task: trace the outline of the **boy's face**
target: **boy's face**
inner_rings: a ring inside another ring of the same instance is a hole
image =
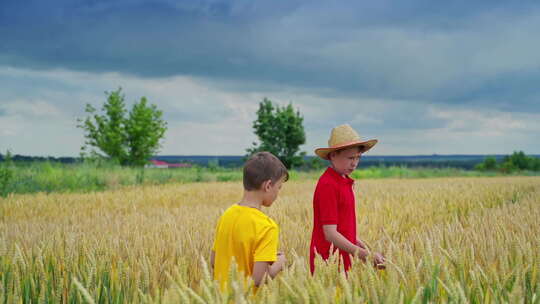
[[[346,175],[350,175],[356,168],[360,162],[361,154],[358,147],[354,147],[339,151],[332,152],[330,156],[330,160],[334,168],[338,173]]]
[[[274,183],[270,180],[267,181],[263,183],[264,196],[263,199],[263,206],[268,207],[272,205],[272,203],[276,200],[280,190],[284,181],[284,177],[283,177]]]

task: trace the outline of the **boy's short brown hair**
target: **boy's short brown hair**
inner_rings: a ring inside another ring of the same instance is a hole
[[[254,154],[245,162],[243,170],[243,181],[244,189],[248,191],[258,190],[265,181],[270,180],[274,183],[285,176],[285,181],[287,181],[289,177],[288,171],[282,162],[270,152],[259,152]]]

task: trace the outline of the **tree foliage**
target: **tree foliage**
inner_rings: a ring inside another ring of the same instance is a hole
[[[260,144],[254,143],[252,148],[247,149],[248,155],[261,151],[267,151],[277,156],[284,164],[288,168],[302,165],[305,152],[300,152],[300,146],[305,143],[305,134],[303,124],[303,118],[299,111],[295,111],[291,103],[285,106],[274,105],[271,100],[265,98],[260,102],[257,114],[257,118],[253,123],[254,134],[258,136]]]
[[[149,105],[147,100],[144,96],[127,112],[124,97],[120,88],[108,94],[108,97],[102,108],[100,113],[91,105],[87,103],[85,111],[90,115],[83,119],[79,120],[79,128],[83,129],[85,138],[85,144],[82,148],[83,155],[91,154],[108,157],[123,165],[143,166],[151,156],[158,152],[161,146],[160,142],[166,132],[167,124],[162,118],[163,113],[154,105]]]
[[[476,165],[475,169],[485,171],[491,171],[498,170],[505,173],[508,173],[519,170],[540,171],[540,158],[532,156],[528,156],[522,151],[514,151],[512,155],[505,156],[500,163],[496,161],[495,157],[488,157],[480,164]]]

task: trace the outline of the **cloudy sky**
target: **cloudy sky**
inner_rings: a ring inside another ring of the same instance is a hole
[[[105,92],[122,87],[129,105],[144,95],[162,110],[169,126],[160,155],[240,155],[256,140],[251,127],[259,102],[265,97],[284,105],[290,102],[303,114],[307,140],[302,149],[312,154],[315,147],[325,145],[332,127],[349,122],[365,139],[378,138],[380,143],[368,153],[375,155],[446,154],[505,154],[517,150],[540,155],[540,4],[536,1],[395,1],[197,0],[115,1],[89,0],[24,1],[2,0],[0,4],[0,152],[10,149],[13,153],[29,155],[77,156],[83,141],[82,131],[76,128],[76,118],[84,116],[84,104],[90,103],[99,108],[106,98]]]

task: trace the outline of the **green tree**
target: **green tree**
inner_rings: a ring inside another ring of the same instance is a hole
[[[477,170],[493,170],[497,169],[505,173],[510,173],[517,170],[523,170],[540,171],[540,158],[532,156],[528,156],[522,151],[514,151],[512,155],[505,156],[502,161],[498,163],[494,157],[487,157],[483,162],[476,165],[475,168]]]
[[[314,157],[313,159],[312,157],[310,164],[310,168],[315,170],[319,170],[325,166],[325,165],[324,161],[320,158],[318,157]]]
[[[512,161],[503,161],[499,167],[499,170],[504,173],[511,173],[516,170],[518,169]]]
[[[96,109],[87,103],[85,111],[90,115],[84,119],[80,119],[78,127],[84,130],[85,143],[82,149],[84,156],[88,152],[92,155],[105,156],[123,165],[131,165],[140,166],[145,164],[151,156],[160,149],[160,141],[163,137],[167,127],[166,123],[162,118],[162,112],[154,105],[148,105],[147,99],[143,97],[140,101],[134,104],[130,112],[127,112],[123,96],[121,88],[108,94],[107,100],[101,109],[103,113],[97,113]],[[100,154],[96,149],[100,150],[104,155]]]
[[[536,171],[540,171],[540,158],[536,157],[531,157],[531,170]]]
[[[486,157],[483,162],[475,166],[475,169],[478,170],[484,171],[485,170],[491,171],[497,169],[497,161],[495,157],[491,156],[490,157]]]
[[[536,164],[538,159],[535,157],[530,157],[526,155],[523,151],[514,151],[512,155],[506,156],[503,160],[502,166],[506,168],[511,168],[515,170],[536,170]]]
[[[282,107],[278,105],[274,105],[269,99],[265,98],[260,104],[257,113],[257,118],[253,123],[254,132],[257,136],[260,142],[259,144],[253,142],[253,147],[247,149],[248,155],[261,151],[267,151],[277,156],[284,164],[289,169],[293,167],[302,165],[305,152],[300,152],[299,146],[305,143],[305,134],[303,124],[303,118],[298,111],[294,110],[292,104]]]
[[[85,131],[85,144],[82,148],[83,151],[87,151],[89,147],[95,147],[102,151],[105,155],[122,164],[127,164],[128,154],[126,148],[126,136],[125,127],[126,119],[125,117],[126,113],[124,97],[121,93],[120,87],[117,91],[111,92],[102,108],[103,114],[96,113],[96,109],[91,105],[87,103],[85,111],[89,114],[79,126]]]
[[[528,169],[529,165],[529,157],[527,157],[523,151],[514,151],[512,155],[505,157],[505,158],[504,162],[508,162],[512,163],[514,167],[520,170],[524,170]]]
[[[151,156],[158,152],[160,146],[160,141],[164,136],[166,129],[166,123],[162,118],[163,113],[154,105],[148,105],[146,97],[142,97],[140,102],[135,104],[129,114],[129,118],[126,122],[125,125],[128,153],[128,162],[134,165],[141,166],[145,164]]]

